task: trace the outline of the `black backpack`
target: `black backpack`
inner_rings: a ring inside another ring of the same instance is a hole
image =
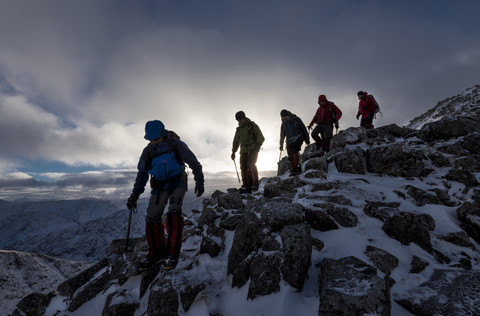
[[[375,111],[374,109],[374,114],[375,114],[379,113],[383,115],[380,109],[380,107],[378,103],[372,94],[370,94],[366,97],[372,99],[376,106]]]

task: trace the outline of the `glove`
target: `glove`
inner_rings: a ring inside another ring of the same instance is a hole
[[[357,113],[356,118],[358,120],[360,116],[360,113]]]
[[[261,144],[257,142],[258,143],[255,143],[254,149],[257,151],[259,151],[261,147]]]
[[[139,195],[135,193],[132,193],[130,197],[128,199],[127,203],[127,207],[129,210],[133,210],[134,207],[135,209],[137,205],[137,201],[139,197]]]
[[[280,151],[283,151],[283,145],[280,145],[279,148]]]
[[[330,121],[331,124],[332,122],[332,124],[336,122],[336,120],[332,118]]]
[[[235,152],[232,152],[231,157],[232,160],[235,160]]]
[[[195,191],[196,197],[200,197],[204,192],[204,185],[199,183],[195,185]]]
[[[337,120],[335,123],[336,124],[334,124],[336,129],[340,128],[339,127],[339,124]]]

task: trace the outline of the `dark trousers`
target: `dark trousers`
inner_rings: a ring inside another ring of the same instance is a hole
[[[171,190],[160,190],[157,195],[152,193],[147,210],[146,223],[146,232],[147,242],[149,246],[149,251],[148,256],[158,259],[164,258],[166,256],[172,257],[178,260],[182,245],[182,239],[184,223],[184,219],[182,215],[182,206],[185,193],[185,187],[181,186]],[[166,213],[166,226],[167,238],[165,238],[165,226],[162,219],[167,202],[170,207]]]
[[[374,128],[373,123],[373,117],[365,117],[367,118],[362,118],[360,122],[360,126],[365,128],[368,129],[372,129]]]
[[[291,169],[292,171],[299,166],[300,160],[300,150],[303,143],[303,140],[300,139],[290,144],[287,144],[286,148],[287,150],[288,159],[290,163]]]
[[[323,151],[328,152],[330,149],[330,141],[333,136],[333,124],[329,123],[330,124],[318,124],[314,129],[311,134],[312,137],[315,141],[317,145],[317,149],[321,147]]]
[[[250,188],[255,186],[256,188],[259,185],[258,172],[256,164],[258,157],[258,150],[252,150],[247,153],[240,153],[240,166],[242,177],[243,186],[249,187]]]

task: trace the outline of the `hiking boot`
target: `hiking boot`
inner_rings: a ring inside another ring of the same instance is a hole
[[[171,270],[175,268],[178,263],[178,259],[177,258],[169,257],[165,260],[164,265],[164,269],[167,270]]]
[[[151,257],[147,257],[146,259],[139,263],[138,270],[144,272],[142,271],[147,271],[153,268],[156,265],[161,264],[165,261],[161,258],[153,258],[153,256]]]
[[[257,191],[259,187],[258,185],[253,185],[251,189],[251,191]]]
[[[252,193],[252,187],[250,186],[242,186],[239,190],[240,193]]]

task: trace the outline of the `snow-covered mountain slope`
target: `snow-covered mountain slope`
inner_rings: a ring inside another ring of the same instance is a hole
[[[416,129],[420,129],[424,124],[442,119],[443,118],[452,118],[462,116],[480,117],[480,85],[476,85],[469,88],[457,95],[446,99],[437,103],[437,105],[423,114],[411,120],[407,127]]]
[[[43,254],[65,259],[88,261],[97,261],[104,257],[112,240],[125,237],[127,230],[128,216],[129,212],[124,205],[126,201],[108,201],[83,199],[81,200],[23,202],[16,202],[0,201],[0,249],[6,249]],[[132,217],[131,236],[141,237],[144,232],[144,218],[140,213]],[[143,207],[144,198],[138,206]]]
[[[47,293],[54,290],[59,284],[74,275],[91,266],[93,263],[87,262],[71,261],[38,254],[0,250],[0,315],[5,316],[12,312],[15,306],[21,298],[33,292],[38,292]]]

